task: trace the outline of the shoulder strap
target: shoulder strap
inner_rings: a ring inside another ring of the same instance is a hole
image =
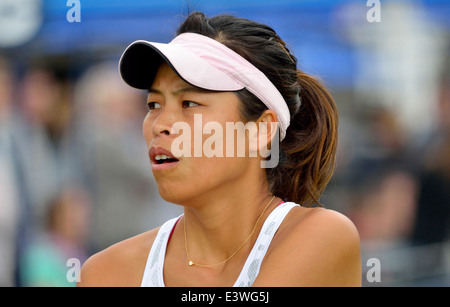
[[[154,241],[148,256],[146,266],[144,271],[143,278],[141,283],[141,287],[164,287],[163,272],[164,263],[166,251],[167,244],[171,233],[176,223],[181,216],[179,216],[168,221],[163,224],[160,228]]]
[[[299,205],[292,202],[285,202],[273,210],[266,220],[252,249],[247,259],[239,276],[234,285],[234,287],[251,287],[259,273],[261,263],[276,232],[286,216],[292,208]]]

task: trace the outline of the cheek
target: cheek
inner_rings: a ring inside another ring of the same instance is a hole
[[[144,119],[143,124],[142,130],[143,128],[143,135],[147,144],[147,147],[150,147],[150,145],[153,139],[152,128],[153,119],[152,121],[150,118],[148,113]]]
[[[184,158],[177,171],[170,174],[155,174],[155,178],[158,185],[159,192],[164,200],[174,203],[182,203],[187,199],[192,199],[199,195],[207,194],[231,186],[238,181],[244,175],[249,164],[245,158],[233,158],[225,157],[221,158],[215,157],[210,158],[204,157],[193,158]]]
[[[216,188],[233,181],[243,176],[247,170],[248,162],[246,158],[230,157],[214,157],[210,158],[205,157],[201,158],[192,158],[191,162],[192,162],[189,174],[189,184],[194,186],[199,189],[207,190]]]

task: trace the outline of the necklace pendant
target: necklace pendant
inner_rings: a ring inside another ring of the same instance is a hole
[[[189,266],[193,266],[194,265],[193,261],[189,260],[191,261],[188,262]]]

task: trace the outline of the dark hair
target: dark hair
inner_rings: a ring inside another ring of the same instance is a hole
[[[184,23],[178,28],[177,35],[188,32],[197,33],[217,40],[245,58],[265,74],[278,89],[284,98],[289,108],[291,116],[291,123],[287,130],[285,139],[280,143],[280,158],[277,167],[266,169],[267,178],[273,194],[279,197],[288,199],[304,206],[319,205],[319,198],[331,177],[334,168],[337,142],[337,132],[338,116],[336,107],[332,97],[324,86],[314,78],[308,75],[297,68],[297,59],[289,50],[286,45],[271,27],[247,19],[226,15],[220,15],[209,19],[202,12],[194,12],[188,16]],[[243,119],[249,121],[258,119],[267,108],[258,98],[245,89],[236,92],[242,103],[241,115]]]

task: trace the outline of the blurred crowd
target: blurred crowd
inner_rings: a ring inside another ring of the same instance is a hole
[[[420,286],[450,286],[450,63],[447,58],[440,70],[434,123],[430,129],[418,134],[409,135],[393,112],[379,105],[353,110],[353,120],[344,119],[341,123],[340,143],[335,174],[324,196],[324,201],[347,215],[355,224],[361,237],[363,262],[363,285],[377,285],[368,282],[365,274],[372,268],[365,263],[372,257],[379,259],[382,266],[383,285]]]
[[[173,204],[167,204],[160,198],[151,173],[145,141],[142,135],[141,125],[145,114],[145,95],[126,86],[117,73],[117,63],[98,63],[86,68],[82,75],[74,80],[64,67],[45,61],[31,65],[22,73],[18,73],[6,59],[1,59],[0,65],[0,285],[43,286],[69,285],[66,276],[68,258],[77,258],[82,264],[89,255],[119,241],[157,226],[181,210]]]
[[[74,286],[67,279],[68,259],[75,258],[81,262],[94,253],[119,241],[155,227],[181,212],[180,208],[161,199],[152,176],[145,141],[142,134],[142,121],[145,115],[145,93],[127,87],[120,78],[117,68],[118,55],[112,60],[95,59],[81,65],[68,56],[43,57],[25,64],[0,56],[0,286]],[[359,71],[353,88],[332,90],[340,112],[339,145],[335,173],[321,200],[324,206],[344,213],[355,223],[361,238],[363,277],[363,286],[379,285],[367,279],[369,258],[377,258],[381,265],[381,285],[450,285],[450,69],[449,46],[435,47],[443,54],[442,58],[431,50],[430,37],[434,30],[422,33],[421,40],[415,41],[409,26],[400,25],[400,15],[393,15],[391,24],[386,10],[387,4],[383,4],[383,21],[375,28],[381,31],[383,45],[374,45],[375,36],[363,32],[363,26],[351,26],[352,33],[336,28],[341,40],[350,40],[361,50],[370,50],[359,65],[368,69]],[[414,35],[426,28],[414,18]],[[392,58],[392,62],[375,62],[381,55]],[[368,54],[376,54],[374,58],[367,59]],[[442,59],[439,63],[429,62]]]

